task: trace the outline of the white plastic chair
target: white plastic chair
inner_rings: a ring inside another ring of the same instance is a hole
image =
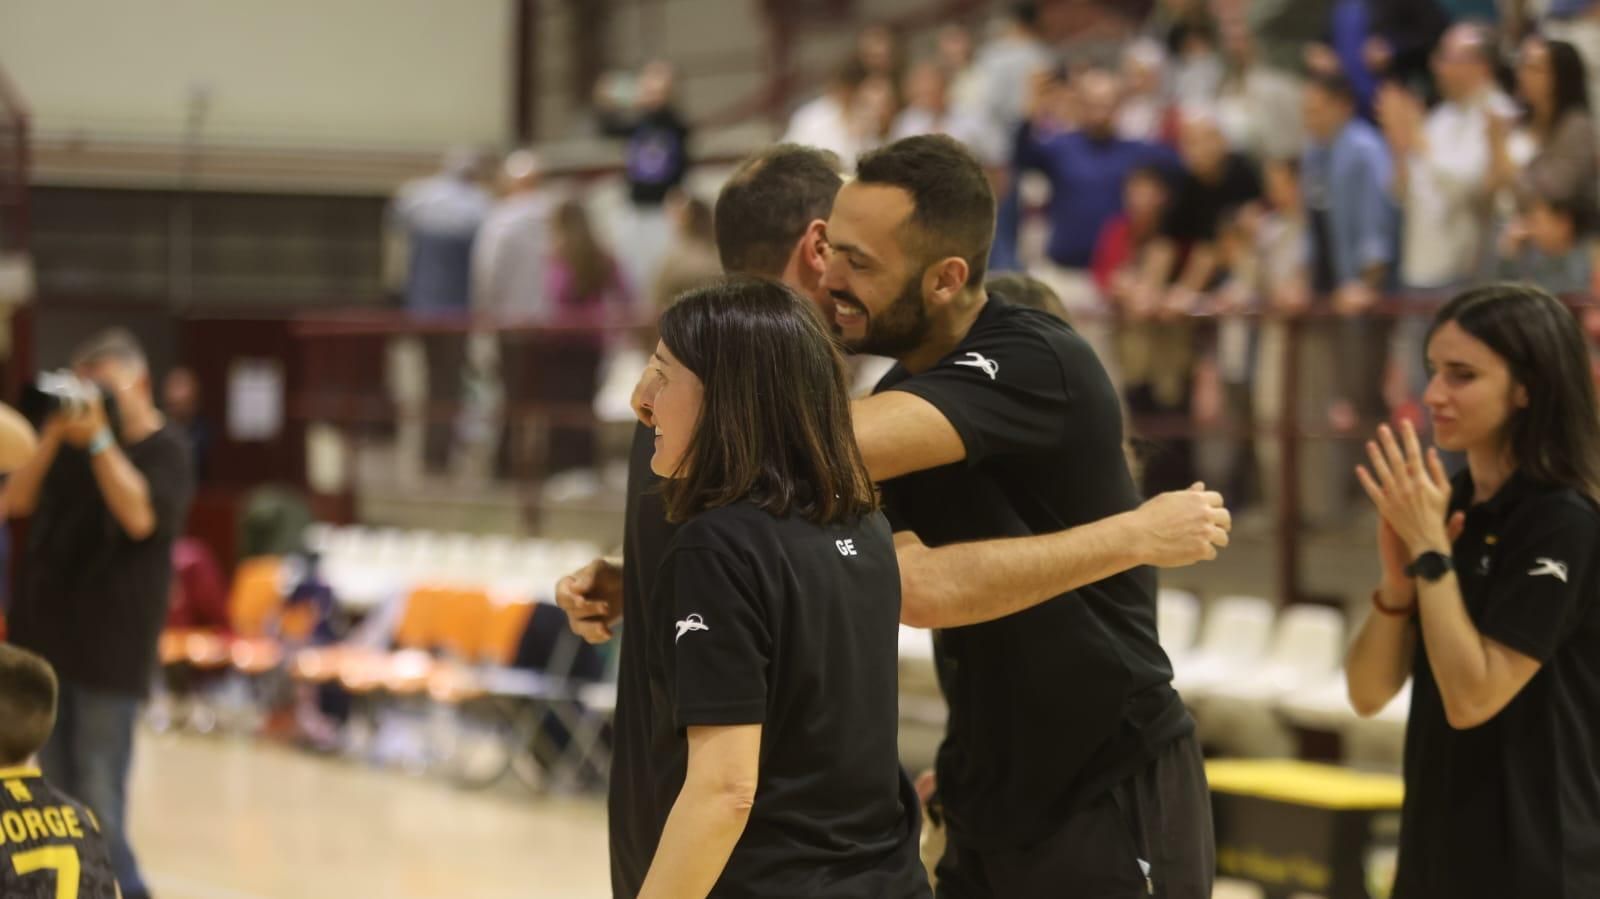
[[[1280,613],[1268,654],[1244,675],[1212,684],[1196,708],[1202,740],[1224,751],[1239,755],[1274,756],[1293,754],[1294,735],[1276,710],[1283,698],[1299,691],[1323,689],[1338,672],[1344,643],[1344,620],[1341,613],[1325,606],[1295,605]]]
[[[1171,588],[1160,588],[1157,599],[1157,625],[1160,644],[1174,663],[1192,648],[1199,629],[1200,617],[1200,602],[1196,595],[1187,591]]]
[[[1206,612],[1199,643],[1175,668],[1174,685],[1191,705],[1202,698],[1214,685],[1240,679],[1253,669],[1266,653],[1274,618],[1273,605],[1265,599],[1245,596],[1227,596],[1213,601]]]

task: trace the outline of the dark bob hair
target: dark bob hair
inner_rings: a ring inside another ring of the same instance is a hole
[[[683,294],[660,318],[660,339],[675,358],[697,376],[705,388],[698,422],[680,469],[682,476],[666,480],[663,489],[669,521],[680,522],[712,508],[747,500],[775,516],[795,514],[822,525],[851,522],[878,507],[876,494],[854,438],[842,357],[810,302],[776,280],[735,276]]]

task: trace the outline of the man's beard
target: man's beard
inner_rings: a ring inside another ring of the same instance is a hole
[[[836,324],[834,330],[841,344],[851,353],[877,355],[897,359],[917,349],[928,335],[931,325],[922,295],[920,276],[908,278],[895,300],[880,314],[867,313],[865,335],[854,340],[840,336]],[[866,308],[855,296],[841,291],[833,291],[834,297]]]

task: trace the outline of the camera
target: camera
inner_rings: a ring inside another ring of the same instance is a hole
[[[25,385],[18,408],[21,414],[36,428],[42,428],[48,419],[57,414],[75,414],[88,406],[97,394],[101,399],[107,422],[113,436],[120,434],[120,423],[114,394],[95,381],[83,378],[71,371],[64,369],[39,373],[32,382]]]

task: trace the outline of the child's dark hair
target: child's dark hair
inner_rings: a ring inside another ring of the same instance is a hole
[[[0,767],[14,767],[25,763],[36,755],[49,738],[55,723],[59,682],[50,664],[41,657],[12,644],[0,643]]]

